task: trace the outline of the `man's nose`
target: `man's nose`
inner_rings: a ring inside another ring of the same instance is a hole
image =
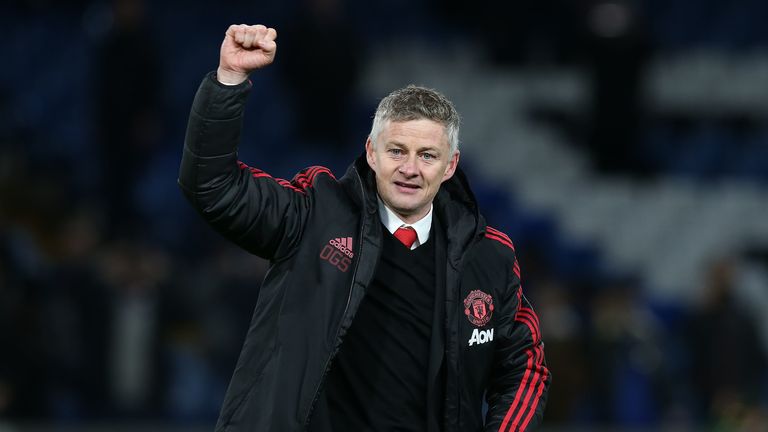
[[[399,172],[404,175],[410,177],[414,176],[418,173],[417,166],[417,155],[412,155],[407,157],[399,167]]]

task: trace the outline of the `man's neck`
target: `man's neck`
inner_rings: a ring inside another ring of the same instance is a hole
[[[379,210],[379,214],[382,222],[390,233],[394,233],[396,229],[404,225],[413,227],[417,234],[417,241],[416,245],[424,244],[428,239],[432,223],[433,209],[432,204],[424,216],[411,223],[402,219],[399,215],[386,205],[379,196],[378,202]]]

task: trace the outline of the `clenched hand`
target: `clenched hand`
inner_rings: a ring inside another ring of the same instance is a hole
[[[226,32],[220,51],[220,61],[217,73],[217,78],[222,84],[233,85],[239,84],[246,80],[252,71],[270,65],[275,57],[277,46],[275,40],[277,36],[276,30],[262,25],[231,25]]]

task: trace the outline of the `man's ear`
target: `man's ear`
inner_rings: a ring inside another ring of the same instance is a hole
[[[370,168],[376,173],[376,163],[373,145],[370,135],[367,139],[365,146],[366,154],[366,159]]]
[[[457,149],[453,154],[446,168],[442,181],[443,182],[451,178],[455,172],[458,165],[459,160],[460,156],[460,153]]]

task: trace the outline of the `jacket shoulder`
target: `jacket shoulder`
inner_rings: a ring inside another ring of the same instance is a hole
[[[320,179],[327,178],[335,182],[336,178],[329,168],[321,166],[311,166],[301,170],[290,180],[274,177],[268,173],[260,169],[249,166],[241,161],[238,161],[238,166],[241,170],[245,170],[249,171],[251,176],[257,179],[265,179],[273,181],[284,188],[295,192],[305,194],[310,190],[314,188]]]
[[[332,182],[336,182],[336,177],[330,169],[326,167],[317,165],[318,166],[311,166],[304,169],[297,173],[293,178],[290,183],[295,186],[303,190],[306,190],[315,186],[318,182],[326,180],[331,180]]]
[[[483,242],[503,260],[512,265],[513,272],[519,280],[520,276],[520,267],[517,258],[516,250],[513,242],[507,234],[497,229],[490,226],[486,226],[483,236]]]
[[[484,241],[497,246],[499,252],[514,259],[516,256],[516,252],[514,244],[507,234],[497,229],[487,225],[483,234]]]

